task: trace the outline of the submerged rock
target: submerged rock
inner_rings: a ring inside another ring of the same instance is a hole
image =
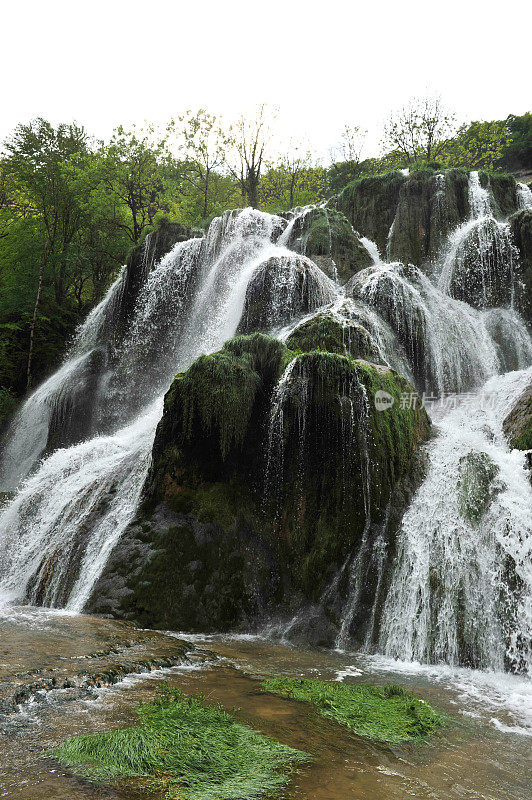
[[[403,507],[406,498],[397,493],[398,485],[408,483],[416,450],[430,431],[425,411],[401,403],[402,393],[411,391],[410,384],[390,369],[336,353],[315,350],[297,355],[277,340],[256,333],[231,339],[219,353],[201,357],[175,380],[165,399],[165,410],[155,438],[152,467],[144,491],[144,506],[109,560],[89,607],[94,611],[108,609],[149,626],[194,630],[226,629],[283,613],[298,598],[315,604],[362,541],[382,530],[391,503]],[[338,627],[347,588],[341,581],[329,594],[328,614]],[[372,606],[376,588],[371,577],[363,603]]]
[[[500,488],[494,481],[498,473],[498,468],[486,453],[473,451],[461,458],[459,463],[458,494],[458,505],[459,513],[472,524],[478,523],[488,509],[493,498]]]

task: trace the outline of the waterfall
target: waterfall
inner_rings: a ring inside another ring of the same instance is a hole
[[[501,360],[489,326],[489,312],[478,311],[467,304],[444,295],[421,271],[412,266],[405,267],[400,264],[385,264],[362,271],[356,275],[350,287],[355,300],[360,299],[380,313],[391,327],[406,350],[419,389],[429,394],[438,394],[468,391],[501,370]],[[518,368],[527,366],[532,356],[532,350],[525,325],[518,315],[509,315],[508,320],[513,326],[512,336],[526,343],[518,355]]]
[[[532,632],[532,491],[525,467],[525,455],[517,451],[510,452],[503,436],[502,421],[532,377],[532,369],[492,378],[473,395],[467,397],[439,422],[439,437],[429,445],[430,463],[428,474],[404,517],[399,535],[397,562],[384,609],[379,648],[387,655],[400,659],[457,664],[500,670],[507,666],[525,670],[532,666],[530,647]],[[468,494],[466,480],[474,481]]]
[[[71,424],[79,424],[81,436],[84,432],[83,420],[78,419],[71,401],[73,389],[84,391],[97,355],[105,353],[100,348],[108,339],[113,326],[113,321],[123,288],[124,274],[123,270],[100,303],[91,311],[83,324],[79,327],[72,345],[60,368],[39,386],[24,403],[9,427],[0,461],[0,487],[2,491],[12,491],[18,486],[21,480],[27,476],[45,450],[48,442],[52,417],[62,406],[67,411],[70,404]],[[63,415],[62,425],[68,424]]]
[[[272,395],[265,457],[265,501],[280,510],[289,480],[292,516],[297,517],[297,502],[322,462],[326,436],[342,464],[338,495],[342,522],[349,526],[356,498],[368,524],[330,586],[341,584],[337,646],[346,647],[361,615],[363,583],[370,573],[377,587],[374,605],[364,597],[363,611],[369,613],[359,640],[393,657],[527,670],[531,657],[526,644],[532,629],[529,520],[530,491],[523,454],[509,452],[502,433],[503,416],[531,376],[532,344],[526,325],[512,305],[517,262],[507,223],[494,218],[490,191],[473,172],[469,179],[469,217],[443,243],[437,280],[412,265],[385,263],[373,241],[360,239],[374,262],[340,288],[309,258],[295,235],[312,206],[280,217],[249,209],[227,212],[214,220],[203,238],[179,243],[156,264],[149,263],[147,245],[134,294],[128,294],[131,277],[125,268],[105,296],[80,327],[61,367],[29,396],[11,424],[4,447],[0,475],[2,488],[18,491],[0,511],[0,598],[5,602],[25,602],[82,611],[118,539],[135,516],[149,466],[156,426],[161,416],[164,396],[176,373],[187,368],[198,355],[216,351],[238,331],[266,330],[282,339],[316,314],[327,314],[342,326],[347,346],[352,328],[364,327],[375,346],[370,352],[415,384],[420,392],[458,404],[438,421],[438,436],[428,444],[429,470],[404,517],[395,545],[386,537],[389,511],[371,528],[368,446],[368,404],[361,383],[347,372],[338,379],[338,397],[324,425],[316,423],[312,359],[319,361],[320,353],[302,354],[290,361]],[[478,487],[485,509],[474,511],[470,486]],[[444,201],[443,176],[437,176],[436,212]],[[529,188],[518,188],[519,203],[529,208]]]
[[[26,600],[38,604],[81,610],[103,568],[110,551],[134,515],[149,466],[154,433],[162,410],[162,397],[176,372],[185,369],[199,354],[219,349],[235,332],[241,316],[250,279],[267,257],[287,255],[285,249],[274,244],[287,221],[250,209],[237,212],[229,212],[213,221],[205,238],[180,244],[155,268],[138,297],[128,335],[115,354],[116,363],[102,379],[100,406],[104,409],[117,405],[114,430],[52,453],[22,485],[0,516],[0,596],[7,602]],[[37,408],[45,408],[55,386],[64,384],[64,371],[70,376],[87,350],[101,345],[108,335],[107,324],[122,287],[123,275],[81,328],[72,352],[64,366],[34,394],[45,399]],[[33,405],[27,403],[23,410],[30,430],[41,426],[39,418],[31,418]]]
[[[453,232],[444,248],[438,286],[443,293],[465,301],[479,308],[507,305],[513,306],[516,284],[516,268],[518,260],[518,252],[512,240],[509,223],[496,220],[493,214],[489,189],[481,186],[479,172],[470,172],[468,194],[471,218]]]
[[[518,205],[519,209],[532,209],[532,189],[527,184],[523,183],[517,183],[517,191]]]

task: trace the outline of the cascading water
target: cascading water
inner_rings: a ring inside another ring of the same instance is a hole
[[[532,189],[527,185],[523,183],[517,183],[517,194],[519,209],[532,209]]]
[[[404,517],[399,535],[397,563],[384,609],[379,646],[384,653],[395,658],[436,663],[441,662],[502,670],[506,665],[527,672],[532,665],[530,647],[532,632],[532,490],[525,467],[525,455],[517,451],[510,452],[505,442],[502,427],[503,419],[532,377],[531,369],[492,378],[475,394],[464,399],[439,422],[439,437],[430,444],[430,465],[428,474]]]
[[[119,350],[115,370],[105,377],[101,405],[119,403],[118,421],[125,427],[52,454],[23,484],[0,518],[0,594],[7,602],[25,599],[35,603],[81,610],[105,564],[106,558],[135,512],[148,468],[155,429],[162,410],[162,396],[154,398],[155,391],[165,391],[175,373],[187,367],[198,354],[220,348],[235,332],[243,311],[249,280],[260,265],[273,256],[285,257],[287,251],[273,244],[287,222],[279,218],[249,209],[214,220],[204,240],[192,240],[177,246],[152,273],[138,299],[129,335]],[[122,276],[87,320],[78,337],[78,347],[98,347],[106,333],[104,321],[121,287]],[[161,326],[168,332],[175,326],[181,332],[163,346],[163,357],[154,356],[153,343],[158,340]],[[51,380],[54,385],[63,380],[61,369]],[[188,297],[190,310],[184,313],[183,298]],[[31,429],[31,404],[25,411]],[[74,368],[70,358],[65,365],[70,374]],[[45,383],[41,389],[45,397],[51,394]],[[124,408],[129,414],[129,420],[124,420]]]
[[[513,287],[515,254],[506,223],[494,219],[489,191],[472,172],[469,187],[470,218],[444,244],[438,285],[414,266],[384,263],[371,240],[361,240],[375,262],[340,289],[307,257],[290,249],[295,229],[312,209],[301,209],[287,219],[250,210],[227,213],[213,221],[205,237],[178,244],[158,264],[145,271],[126,330],[117,338],[115,317],[128,287],[125,271],[83,324],[63,366],[28,399],[13,423],[3,457],[3,487],[13,489],[29,474],[0,516],[0,594],[4,599],[82,610],[114,546],[134,516],[150,462],[154,432],[162,411],[162,396],[177,371],[185,369],[200,353],[216,351],[238,330],[272,330],[285,340],[297,324],[325,312],[341,323],[348,341],[353,323],[365,328],[382,360],[427,392],[438,396],[476,390],[491,378],[484,390],[501,396],[494,412],[461,407],[443,420],[439,438],[429,444],[430,469],[406,516],[399,535],[399,551],[382,617],[375,601],[364,634],[367,648],[378,648],[394,657],[469,663],[485,667],[512,666],[525,669],[531,657],[522,643],[529,633],[531,585],[526,566],[526,521],[522,510],[531,499],[522,459],[505,447],[500,426],[504,408],[525,380],[527,372],[492,378],[502,372],[525,369],[532,361],[532,345],[525,325],[509,301],[501,304],[482,282],[478,309],[455,296],[457,265],[471,263],[484,280],[496,260]],[[303,358],[292,360],[272,396],[266,472],[269,495],[280,495],[284,471],[285,413],[290,404],[298,443],[297,468],[291,477],[303,486],[310,438],[312,389]],[[374,571],[380,596],[387,554],[386,516],[380,531],[368,529],[339,572],[349,577],[336,645],[348,646],[366,573]],[[333,434],[340,438],[346,486],[362,478],[351,474],[354,451],[363,472],[364,424],[372,398],[364,398],[358,383],[340,388]],[[497,471],[496,486],[487,513],[478,524],[465,520],[458,509],[456,482],[461,460],[473,451],[490,457]],[[50,430],[66,429],[71,440],[55,440]],[[361,494],[369,516],[369,488],[363,479]],[[61,445],[32,473],[40,456]],[[526,191],[519,189],[520,203],[528,203]],[[471,255],[471,236],[481,249]]]
[[[509,223],[498,221],[493,214],[490,193],[487,187],[482,186],[478,172],[471,172],[469,178],[468,194],[470,210],[470,219],[461,226],[451,235],[444,253],[438,285],[442,292],[481,308],[507,305],[513,307],[516,287],[516,268],[518,261],[518,254],[512,240]]]

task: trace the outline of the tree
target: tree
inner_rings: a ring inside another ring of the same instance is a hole
[[[19,125],[6,145],[8,156],[5,163],[6,171],[24,190],[28,199],[27,212],[37,216],[44,228],[39,263],[39,268],[30,331],[26,375],[27,389],[31,384],[31,373],[35,333],[46,268],[50,266],[56,302],[60,304],[64,297],[68,265],[67,250],[74,237],[80,222],[80,209],[75,195],[65,177],[64,163],[75,160],[87,152],[87,136],[84,129],[73,124],[59,125],[56,130],[45,119],[39,118],[26,125]]]
[[[273,212],[290,209],[295,207],[315,203],[324,196],[324,180],[325,170],[315,162],[310,151],[304,151],[301,145],[292,142],[286,153],[281,156],[277,161],[270,165],[260,180],[259,195],[261,207]]]
[[[164,163],[169,157],[165,139],[156,139],[155,129],[149,126],[145,131],[133,129],[130,133],[120,125],[114,133],[109,145],[103,148],[106,157],[107,167],[106,183],[109,192],[113,194],[118,202],[124,205],[129,211],[129,220],[120,224],[134,244],[138,244],[148,226],[153,225],[155,216],[161,209],[165,210],[164,200],[166,187],[163,179]]]
[[[507,168],[512,169],[521,169],[532,170],[532,113],[528,112],[520,116],[509,115],[506,121],[506,126],[508,134],[508,139],[507,146],[502,158],[502,165]]]
[[[206,220],[212,207],[216,205],[217,198],[213,190],[220,187],[220,181],[216,180],[215,173],[224,166],[228,141],[227,137],[218,118],[200,108],[197,112],[187,111],[185,115],[178,118],[182,128],[178,129],[173,119],[169,126],[169,130],[181,137],[180,149],[184,152],[186,166],[183,177],[201,197],[201,218]]]
[[[413,164],[417,161],[429,161],[437,159],[443,143],[452,130],[455,117],[444,110],[439,97],[427,97],[413,99],[398,112],[391,115],[384,129],[383,146],[386,151],[398,151],[404,159],[407,165]]]
[[[469,125],[465,124],[460,127],[456,135],[441,144],[438,155],[438,161],[450,167],[462,167],[470,170],[475,169],[483,169],[492,170],[496,168],[505,150],[508,139],[508,132],[505,122],[495,121],[487,122],[473,121]]]
[[[230,127],[229,143],[235,157],[232,162],[228,162],[229,169],[239,184],[243,198],[252,208],[258,208],[259,200],[259,186],[266,150],[271,138],[270,114],[265,104],[261,104],[252,118],[240,117],[236,124]]]

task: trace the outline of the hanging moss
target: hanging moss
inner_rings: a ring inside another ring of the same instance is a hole
[[[190,441],[202,431],[207,432],[217,431],[221,454],[224,459],[230,449],[242,445],[257,393],[263,381],[272,381],[277,373],[284,348],[281,343],[262,334],[256,334],[249,337],[239,337],[227,343],[220,352],[198,358],[178,381],[178,391],[182,408],[183,421],[182,425],[183,441]]]
[[[286,342],[288,348],[295,351],[308,352],[312,350],[321,350],[364,359],[376,363],[381,363],[381,358],[379,350],[368,331],[360,324],[351,320],[340,320],[327,313],[320,313],[298,326],[288,338]]]
[[[176,378],[165,400],[165,410],[155,438],[152,466],[145,489],[144,514],[174,515],[175,526],[153,523],[160,533],[149,561],[134,572],[122,605],[128,618],[151,624],[203,629],[224,629],[259,612],[264,602],[277,603],[294,591],[316,603],[345,560],[356,551],[369,524],[380,525],[398,484],[408,477],[416,447],[428,436],[429,424],[424,410],[402,403],[402,395],[413,391],[408,383],[388,368],[357,360],[345,351],[343,334],[335,320],[319,314],[310,327],[302,325],[290,346],[315,346],[316,341],[344,352],[294,352],[280,342],[260,334],[230,340],[219,353],[200,357],[186,372]],[[381,412],[374,402],[377,391],[388,392],[394,403]],[[376,575],[366,584],[364,603],[370,607],[374,597]],[[165,587],[158,599],[158,585]]]
[[[401,172],[394,171],[381,175],[364,177],[347,185],[334,201],[334,206],[344,214],[358,232],[376,243],[381,253],[386,252],[387,236],[395,216],[401,188],[407,179]]]

